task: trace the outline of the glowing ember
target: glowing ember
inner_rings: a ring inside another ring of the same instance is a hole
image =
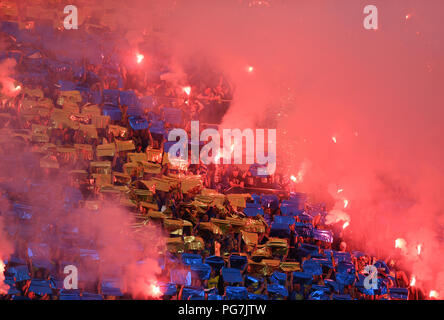
[[[333,136],[332,139],[334,143],[337,143],[337,140],[335,136]]]
[[[348,207],[349,201],[346,199],[344,199],[344,209]]]
[[[416,282],[416,279],[414,275],[411,279],[410,284],[411,287],[415,286]]]
[[[144,59],[145,58],[143,54],[138,54],[136,55],[137,59],[137,63],[140,64]]]
[[[339,193],[343,192],[343,189],[338,189],[337,193]]]
[[[421,253],[422,245],[420,244],[418,244],[417,247],[417,251],[418,257]]]
[[[343,227],[343,230],[347,228],[350,224],[348,221],[344,223],[342,229]]]
[[[293,175],[289,178],[294,182],[298,181],[297,180],[297,178]]]
[[[189,86],[185,87],[182,88],[183,92],[184,92],[189,96],[191,93],[191,87]]]
[[[248,72],[251,73],[254,71],[254,67],[250,66],[248,66],[247,69]]]
[[[17,86],[16,86],[14,90],[16,91],[20,91],[21,90],[21,86],[19,85]]]
[[[433,290],[431,290],[429,296],[431,298],[435,298],[436,300],[439,296],[439,293],[437,291]]]

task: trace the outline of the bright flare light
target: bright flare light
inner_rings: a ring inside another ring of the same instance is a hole
[[[439,293],[437,291],[433,290],[431,290],[429,296],[431,298],[435,298],[436,300],[439,296]]]
[[[400,238],[399,238],[395,240],[395,248],[397,248],[404,249],[406,245],[406,241],[404,239]]]
[[[7,294],[7,293],[9,289],[9,285],[8,285],[4,283],[5,277],[4,278],[5,265],[1,259],[0,260],[0,294]]]
[[[350,202],[346,199],[344,199],[344,209],[346,209],[349,203]]]
[[[422,245],[420,244],[418,244],[417,247],[417,251],[418,257],[421,253]]]
[[[161,295],[161,291],[159,286],[155,285],[152,285],[152,295],[156,297],[160,295]]]
[[[416,280],[415,276],[413,276],[410,282],[410,286],[412,287],[415,286],[416,282]]]
[[[347,228],[350,224],[348,221],[344,223],[342,229],[343,227],[343,230]]]
[[[254,67],[252,66],[248,66],[247,68],[247,72],[250,73],[252,73],[254,71]]]
[[[145,58],[143,54],[138,54],[136,55],[137,59],[137,63],[140,64],[144,59]]]
[[[189,96],[191,93],[191,87],[189,86],[185,87],[182,88],[183,92],[184,92]]]
[[[335,136],[333,136],[332,139],[335,144],[337,143],[337,140]]]
[[[405,18],[407,20],[411,18],[412,16],[410,13],[406,15]]]

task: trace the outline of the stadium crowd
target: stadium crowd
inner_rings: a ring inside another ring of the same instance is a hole
[[[343,232],[325,224],[326,209],[324,205],[311,203],[305,194],[293,190],[291,179],[278,172],[270,176],[258,176],[257,166],[170,163],[167,152],[173,143],[167,140],[169,130],[182,127],[189,132],[191,120],[199,120],[205,127],[216,127],[230,105],[235,89],[223,74],[207,67],[185,66],[186,81],[170,72],[168,55],[153,57],[149,72],[142,65],[149,54],[140,54],[132,67],[122,63],[122,53],[112,46],[112,40],[103,40],[108,33],[88,20],[83,24],[81,41],[93,41],[101,50],[95,62],[90,57],[68,58],[52,51],[43,45],[66,31],[52,29],[42,22],[33,22],[32,27],[21,27],[18,22],[3,20],[0,31],[2,46],[0,60],[13,59],[16,63],[12,91],[6,92],[6,82],[2,81],[0,120],[1,200],[11,204],[2,206],[1,213],[5,223],[6,237],[14,243],[14,252],[5,262],[5,282],[9,287],[1,299],[125,299],[138,298],[114,282],[102,279],[84,280],[81,275],[78,289],[65,289],[63,268],[65,261],[95,261],[99,259],[93,242],[84,247],[72,232],[51,227],[44,217],[51,217],[50,210],[96,210],[105,202],[124,208],[133,219],[135,231],[153,225],[162,230],[166,245],[158,257],[162,272],[157,275],[157,292],[147,296],[164,299],[280,299],[284,300],[425,299],[423,293],[414,287],[395,261],[351,250],[343,238]],[[365,285],[369,264],[377,268],[376,286],[369,288]],[[43,235],[27,234],[27,225],[35,232],[37,224]],[[44,200],[56,198],[54,194],[60,194],[60,202]]]

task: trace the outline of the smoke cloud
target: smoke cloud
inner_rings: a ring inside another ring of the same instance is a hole
[[[297,176],[303,162],[310,164],[296,188],[310,195],[311,200],[326,202],[330,210],[336,210],[338,205],[337,190],[342,189],[340,201],[348,200],[348,207],[340,209],[350,217],[350,225],[343,233],[350,246],[375,254],[397,257],[417,280],[417,285],[444,292],[444,260],[439,253],[443,251],[444,217],[442,211],[444,203],[440,192],[443,188],[442,109],[440,105],[444,94],[440,87],[443,73],[441,13],[444,8],[444,3],[436,1],[373,1],[379,12],[379,30],[366,30],[363,26],[365,1],[268,1],[270,6],[252,6],[253,1],[208,1],[133,1],[130,9],[123,1],[97,2],[96,16],[103,17],[106,10],[111,25],[125,33],[129,50],[134,50],[142,37],[162,38],[163,52],[167,52],[178,72],[190,65],[198,65],[204,61],[214,69],[225,73],[235,87],[233,101],[220,126],[228,128],[277,127],[278,168],[287,174]],[[396,238],[406,239],[408,250],[405,255],[394,247]],[[418,244],[422,245],[421,255],[415,249]]]

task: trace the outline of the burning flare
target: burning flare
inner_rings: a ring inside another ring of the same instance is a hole
[[[399,238],[395,240],[395,248],[399,248],[402,249],[406,247],[406,241],[404,239],[400,238]]]
[[[299,168],[298,172],[295,177],[295,175],[291,175],[290,178],[294,183],[302,183],[304,179],[304,177],[307,171],[309,164],[305,159],[301,164]]]
[[[144,59],[145,58],[143,54],[138,54],[136,55],[137,59],[137,63],[140,64]]]
[[[7,294],[9,287],[8,285],[4,283],[5,278],[4,276],[5,266],[4,262],[0,259],[0,294]]]
[[[410,283],[410,286],[413,287],[414,287],[416,283],[416,279],[415,276],[412,276]]]
[[[183,92],[184,92],[189,96],[191,93],[191,87],[189,86],[184,87],[182,88]]]
[[[407,244],[405,240],[401,238],[399,238],[395,240],[395,248],[399,248],[404,255],[408,254],[407,253]]]
[[[159,286],[158,286],[154,284],[151,287],[151,295],[156,298],[160,297],[162,294],[162,293]]]
[[[350,224],[349,220],[348,222],[347,220],[343,225],[342,229],[343,228],[344,231]]]
[[[431,298],[433,298],[437,299],[439,297],[439,293],[437,291],[433,290],[431,290],[429,294],[430,299]]]

